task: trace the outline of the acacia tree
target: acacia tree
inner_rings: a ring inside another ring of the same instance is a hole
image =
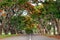
[[[31,27],[32,24],[36,23],[36,24],[40,24],[44,29],[46,29],[48,32],[50,29],[49,27],[45,27],[49,25],[46,25],[46,23],[50,22],[50,21],[53,22],[53,25],[56,26],[57,28],[59,28],[59,25],[58,25],[58,20],[55,19],[59,19],[60,20],[59,18],[60,18],[60,16],[59,16],[60,14],[59,14],[60,12],[59,11],[60,11],[60,8],[59,8],[60,6],[59,6],[59,2],[54,2],[50,0],[50,1],[45,1],[45,2],[42,2],[42,5],[41,5],[40,6],[38,5],[38,0],[32,0],[32,1],[37,4],[37,6],[34,7],[34,6],[27,2],[28,0],[18,0],[16,1],[16,0],[3,0],[3,2],[0,2],[0,6],[2,9],[5,9],[6,12],[7,12],[6,19],[8,24],[7,25],[10,26],[9,28],[11,28],[12,25],[17,33],[17,30],[19,30],[21,26],[21,29],[24,29],[25,26],[30,26]],[[23,12],[22,12],[23,10],[28,10],[30,18],[29,19],[26,19],[26,18],[29,18],[27,17],[26,16],[24,17],[24,16],[23,17],[21,15]],[[30,21],[30,19],[34,19]],[[11,24],[10,24],[10,21],[11,21]],[[59,29],[58,29],[58,32],[59,32]],[[33,23],[31,23],[33,21]],[[18,15],[16,16],[16,15]],[[17,19],[17,18],[19,18]],[[22,18],[20,19],[20,18]],[[15,21],[15,20],[17,20]],[[25,24],[25,23],[27,23]],[[26,25],[26,24],[28,24]],[[43,24],[45,24],[43,25]],[[16,25],[16,27],[15,26]],[[17,27],[17,26],[19,26]],[[16,29],[16,28],[18,28]],[[58,13],[58,14],[57,14]],[[26,18],[25,18],[26,17]],[[4,19],[5,20],[5,19]],[[24,19],[25,19],[25,20]],[[24,22],[23,22],[24,21]],[[16,23],[15,22],[16,22]],[[25,26],[24,25],[25,25]],[[55,27],[54,27],[55,28]],[[48,28],[48,29],[47,28]],[[55,29],[54,29],[55,30]],[[55,33],[55,32],[54,33]]]
[[[60,14],[59,14],[59,10],[57,8],[56,2],[53,1],[47,2],[44,3],[44,8],[43,8],[43,11],[42,13],[44,17],[46,17],[45,19],[49,19],[50,21],[52,21],[53,25],[54,25],[54,34],[55,34],[55,27],[57,27],[58,30],[59,30],[59,26],[58,26],[58,23],[56,19],[59,19],[60,16],[59,16]],[[48,16],[47,15],[48,15]],[[47,17],[46,16],[47,16]]]
[[[59,19],[60,20],[59,18],[60,16],[59,16],[60,14],[59,14],[59,2],[53,1],[52,0],[51,1],[46,1],[43,4],[44,7],[40,10],[39,7],[36,8],[39,9],[39,11],[41,11],[41,14],[40,15],[38,13],[37,14],[35,13],[31,15],[34,15],[33,17],[35,17],[35,18],[39,18],[39,20],[41,20],[40,24],[43,26],[43,23],[48,23],[48,22],[52,22],[53,23],[52,25],[54,26],[54,34],[55,34],[55,27],[57,27],[59,33],[59,26],[58,26],[58,23],[56,19]],[[44,24],[44,27],[48,31],[47,29],[46,26],[48,26],[48,25]],[[52,29],[48,27],[49,30]],[[40,16],[40,18],[37,15],[39,15]],[[43,22],[44,20],[45,22]],[[58,6],[57,6],[58,5]],[[36,11],[35,11],[36,12]],[[39,12],[40,13],[40,12]],[[35,14],[36,14],[36,15]],[[42,22],[43,22],[43,23]]]
[[[7,22],[2,24],[4,25],[5,23],[6,25],[2,27],[6,28],[5,29],[7,28],[5,26],[7,25],[8,30],[11,28],[10,19],[15,13],[17,13],[18,10],[17,11],[14,9],[18,9],[17,8],[20,10],[20,8],[18,8],[19,7],[21,7],[16,5],[23,5],[29,0],[16,0],[18,1],[14,0],[4,0],[0,2],[0,7],[2,10],[3,8],[5,12],[6,10],[6,18],[2,20],[8,20],[4,22]]]

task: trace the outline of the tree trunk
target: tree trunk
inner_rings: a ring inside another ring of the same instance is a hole
[[[57,29],[58,34],[60,34],[60,28],[59,30],[60,26],[59,23],[60,25],[60,23],[58,19],[55,19],[55,21]]]
[[[60,36],[60,19],[58,19],[58,32]]]

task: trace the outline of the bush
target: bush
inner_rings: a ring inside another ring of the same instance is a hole
[[[32,29],[27,28],[26,30],[25,28],[25,32],[28,34],[32,34],[33,33]]]

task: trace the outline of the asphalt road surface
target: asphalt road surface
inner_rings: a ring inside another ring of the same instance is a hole
[[[35,35],[26,35],[24,36],[19,36],[7,38],[3,39],[4,40],[56,40],[58,39],[46,37],[45,36]]]

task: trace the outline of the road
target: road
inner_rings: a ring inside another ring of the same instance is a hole
[[[54,38],[44,37],[46,36],[34,35],[30,36],[32,35],[26,35],[24,36],[19,36],[7,38],[3,39],[4,40],[58,40]]]

